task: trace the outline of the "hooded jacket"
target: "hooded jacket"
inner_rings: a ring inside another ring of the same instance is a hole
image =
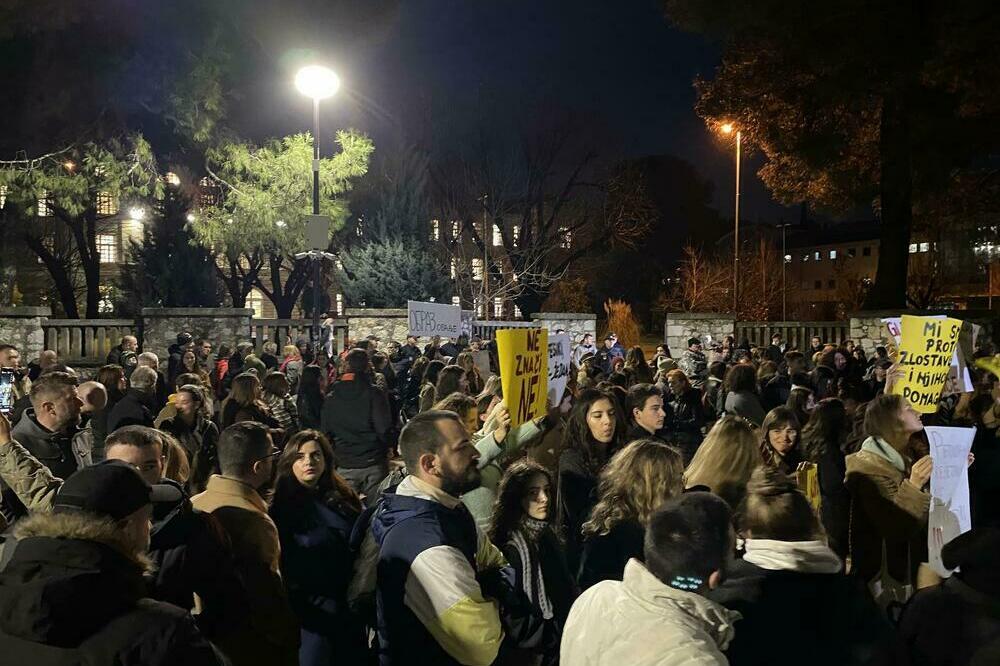
[[[144,561],[124,555],[115,545],[118,533],[113,524],[74,514],[40,514],[25,520],[17,530],[21,541],[6,569],[0,575],[0,650],[4,663],[38,666],[78,664],[162,665],[210,666],[220,663],[210,645],[200,634],[189,614],[175,606],[145,598]]]
[[[735,627],[735,637],[725,652],[733,664],[752,666],[799,666],[807,658],[811,666],[856,666],[872,663],[887,650],[892,633],[890,625],[874,603],[870,594],[858,579],[841,573],[842,561],[821,541],[791,542],[748,538],[746,556],[734,565],[722,585],[707,594],[709,598],[742,615]],[[780,618],[780,643],[775,642],[776,618]]]
[[[725,666],[728,662],[722,652],[734,635],[733,623],[739,619],[739,615],[696,593],[674,589],[659,580],[636,560],[629,560],[622,581],[603,581],[584,592],[573,605],[564,630],[560,650],[561,663],[582,666],[656,666],[672,664]]]
[[[487,666],[496,659],[504,636],[497,604],[485,597],[478,578],[488,569],[507,564],[495,546],[476,530],[474,520],[459,500],[409,475],[399,484],[396,493],[386,493],[371,522],[372,536],[379,547],[377,601],[380,659],[383,666],[406,664],[467,664]]]
[[[332,386],[323,404],[321,420],[323,432],[330,436],[334,443],[338,467],[353,469],[368,467],[385,463],[387,459],[386,434],[391,426],[391,415],[385,395],[364,377],[353,377],[346,375]]]

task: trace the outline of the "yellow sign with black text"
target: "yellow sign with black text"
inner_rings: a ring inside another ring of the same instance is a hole
[[[902,375],[893,386],[892,393],[903,396],[916,411],[923,413],[934,413],[949,373],[951,364],[963,322],[952,318],[939,318],[902,315],[901,320],[901,334],[897,362]]]
[[[545,415],[547,408],[548,357],[548,331],[544,329],[504,329],[496,332],[496,338],[501,382],[504,398],[510,412],[512,429],[529,420]]]

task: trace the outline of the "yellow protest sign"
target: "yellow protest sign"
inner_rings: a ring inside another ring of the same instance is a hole
[[[977,367],[986,370],[994,375],[998,378],[1000,378],[1000,355],[977,359],[975,363]]]
[[[497,331],[496,338],[503,396],[510,411],[512,428],[546,413],[547,403],[548,359],[548,331],[544,329],[507,329]]]
[[[963,322],[952,318],[938,318],[903,315],[901,323],[901,337],[897,362],[903,375],[893,386],[892,393],[903,396],[919,413],[932,413],[936,411],[938,402],[948,374]]]

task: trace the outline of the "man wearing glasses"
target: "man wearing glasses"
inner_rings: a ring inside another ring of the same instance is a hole
[[[280,546],[277,529],[267,512],[267,506],[261,494],[272,482],[276,458],[281,452],[274,445],[269,431],[264,425],[253,422],[241,422],[222,430],[217,447],[221,474],[211,476],[205,491],[191,498],[195,509],[212,514],[217,519],[231,540],[234,559],[240,578],[244,581],[248,612],[226,619],[231,626],[225,636],[219,637],[217,644],[235,666],[246,664],[298,664],[299,625],[289,605],[279,572]]]

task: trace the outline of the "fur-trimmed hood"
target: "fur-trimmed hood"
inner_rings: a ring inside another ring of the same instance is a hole
[[[15,533],[18,539],[15,551],[5,570],[0,575],[0,629],[3,633],[38,643],[67,647],[76,646],[103,627],[109,620],[129,611],[147,594],[143,575],[150,567],[145,554],[126,554],[129,550],[114,523],[80,513],[36,514],[18,524]]]

